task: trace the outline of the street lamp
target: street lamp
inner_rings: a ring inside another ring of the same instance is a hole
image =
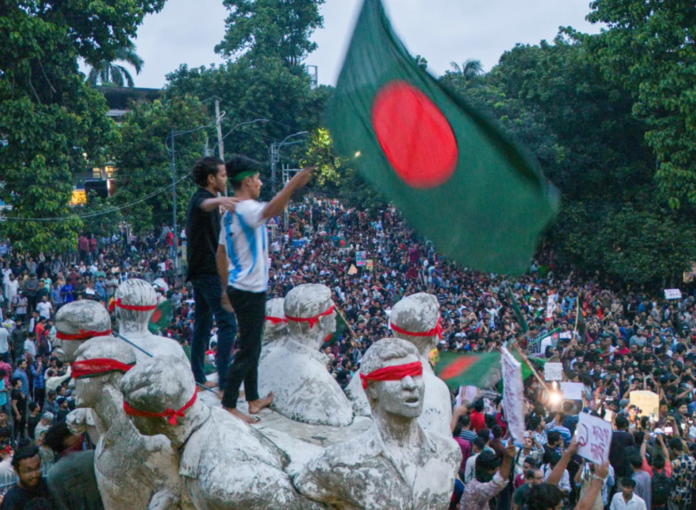
[[[276,165],[280,159],[280,149],[285,145],[289,145],[300,142],[286,142],[290,139],[297,136],[306,135],[310,133],[306,131],[302,131],[288,136],[281,142],[273,142],[270,149],[271,162],[272,168],[271,166],[272,173],[271,177],[272,185],[272,193],[274,197],[277,191],[276,182]]]

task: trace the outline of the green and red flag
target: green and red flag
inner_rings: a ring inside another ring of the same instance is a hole
[[[475,386],[481,388],[490,388],[500,379],[500,353],[495,352],[489,353],[466,354],[455,352],[440,352],[436,359],[434,368],[435,374],[447,384],[451,390],[460,386]]]
[[[148,328],[151,333],[155,334],[164,328],[170,325],[173,314],[173,304],[171,300],[163,299],[158,304],[152,316],[148,325]]]
[[[412,226],[433,241],[438,251],[472,269],[512,274],[524,272],[535,250],[538,237],[558,210],[558,194],[543,176],[536,162],[503,135],[494,124],[420,68],[393,31],[380,0],[365,0],[326,120],[337,149],[355,165],[365,180],[396,205]]]

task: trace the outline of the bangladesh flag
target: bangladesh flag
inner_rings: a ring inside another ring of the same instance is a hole
[[[451,390],[460,386],[475,386],[481,388],[490,388],[500,379],[500,353],[465,354],[453,352],[440,352],[434,367],[435,374],[447,384]]]
[[[396,205],[414,228],[433,241],[438,251],[470,268],[501,273],[520,273],[525,271],[535,250],[537,238],[558,210],[557,192],[544,178],[535,161],[506,138],[494,124],[419,68],[393,31],[380,0],[365,0],[326,120],[337,149],[355,165],[365,180]]]
[[[173,304],[171,300],[163,299],[159,303],[152,316],[148,325],[149,331],[153,334],[155,334],[170,324],[173,314]]]

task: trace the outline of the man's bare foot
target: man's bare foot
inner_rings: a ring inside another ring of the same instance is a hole
[[[242,421],[247,424],[254,424],[259,422],[260,418],[256,417],[252,417],[245,414],[235,408],[232,409],[223,407],[223,409]]]
[[[269,392],[268,396],[266,398],[254,400],[255,401],[248,402],[249,410],[249,414],[259,414],[260,410],[266,407],[270,406],[273,400],[273,392]]]

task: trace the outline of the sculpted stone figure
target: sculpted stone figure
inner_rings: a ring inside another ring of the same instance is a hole
[[[188,366],[176,357],[161,357],[140,362],[123,377],[121,387],[125,401],[124,408],[139,431],[146,435],[164,434],[180,456],[179,474],[196,510],[264,510],[272,508],[298,510],[318,508],[298,494],[292,486],[289,477],[283,470],[288,459],[273,444],[252,428],[222,409],[208,407],[197,399],[195,382]]]
[[[295,478],[294,485],[303,494],[336,510],[377,510],[392,509],[415,510],[444,510],[448,508],[455,476],[462,459],[461,451],[454,441],[422,430],[417,420],[423,408],[424,384],[422,376],[423,368],[419,353],[412,344],[404,340],[391,338],[378,341],[368,350],[362,360],[363,375],[361,375],[372,412],[373,424],[370,430],[346,442],[329,447],[323,454],[308,464]]]
[[[287,332],[287,320],[285,319],[284,302],[284,298],[275,298],[267,301],[266,306],[266,318],[262,341],[262,350],[260,358],[260,367],[264,358],[273,350],[284,343]]]
[[[59,309],[55,317],[57,333],[55,347],[63,350],[63,361],[70,362],[74,361],[76,352],[83,343],[94,337],[111,335],[112,329],[110,317],[106,308],[98,302],[87,300],[81,300],[66,304]]]
[[[95,338],[85,343],[78,349],[73,367],[71,386],[74,394],[77,407],[93,409],[106,431],[97,443],[94,460],[97,482],[105,510],[174,509],[192,508],[180,500],[181,487],[178,472],[178,458],[175,454],[168,439],[162,435],[147,437],[140,435],[124,412],[120,383],[123,375],[135,365],[136,355],[133,348],[120,339],[108,336]]]
[[[307,284],[293,288],[287,295],[284,304],[285,318],[287,322],[287,338],[264,357],[259,366],[259,390],[262,394],[273,391],[274,395],[272,409],[293,420],[309,424],[339,426],[349,426],[353,420],[353,411],[349,401],[338,384],[327,370],[328,359],[319,349],[323,342],[335,332],[336,326],[334,306],[329,288],[323,285]]]
[[[416,347],[423,365],[423,379],[425,390],[423,405],[423,412],[419,418],[419,424],[427,431],[441,434],[445,437],[451,437],[450,423],[452,417],[450,396],[446,384],[435,375],[429,362],[429,352],[436,347],[441,333],[440,324],[439,303],[435,296],[425,293],[418,293],[402,299],[392,309],[390,318],[391,328],[395,337],[408,341]],[[359,377],[354,377],[346,388],[346,392],[357,414],[368,417],[371,410]],[[361,366],[360,373],[364,373]]]
[[[148,330],[148,324],[158,304],[158,296],[152,285],[141,279],[129,279],[120,284],[116,291],[111,307],[115,309],[119,327],[119,332],[129,340],[149,353],[153,356],[172,355],[188,363],[188,359],[180,345],[175,341],[165,337],[154,335]],[[150,357],[136,348],[135,351],[138,361],[147,359]]]

